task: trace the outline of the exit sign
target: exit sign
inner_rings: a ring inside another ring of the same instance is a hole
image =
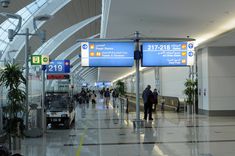
[[[49,56],[47,55],[32,55],[31,58],[31,65],[48,65],[49,63]]]

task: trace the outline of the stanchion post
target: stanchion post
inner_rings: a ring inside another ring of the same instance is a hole
[[[129,113],[129,101],[127,97],[126,100],[126,113]]]
[[[134,38],[135,46],[134,57],[136,65],[136,119],[135,123],[136,121],[135,125],[136,123],[136,128],[139,129],[141,124],[140,121],[141,123],[140,118],[140,109],[139,94],[139,88],[140,78],[139,63],[141,57],[140,54],[139,39],[140,41],[139,37],[139,33],[137,30],[135,33],[135,40]]]
[[[46,127],[45,114],[45,75],[46,65],[42,65],[42,107],[41,105],[42,111],[41,110],[42,116],[42,129],[44,133],[46,131]]]

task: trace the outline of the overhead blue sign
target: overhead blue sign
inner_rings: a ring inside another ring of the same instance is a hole
[[[48,66],[47,64],[47,73],[70,73],[70,60],[52,60]]]
[[[134,43],[132,42],[82,42],[81,45],[81,64],[82,66],[101,67],[132,67],[134,63]]]
[[[111,82],[95,82],[95,86],[99,88],[108,87],[112,86],[111,85]]]
[[[192,65],[194,62],[194,47],[192,42],[144,42],[142,46],[143,47],[142,66],[147,66],[145,67],[152,66],[185,66]]]

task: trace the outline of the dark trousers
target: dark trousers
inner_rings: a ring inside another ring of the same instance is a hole
[[[149,119],[153,118],[152,117],[152,105],[154,104],[150,103],[145,103],[144,106],[144,117],[145,121],[147,118],[147,114],[149,114]]]

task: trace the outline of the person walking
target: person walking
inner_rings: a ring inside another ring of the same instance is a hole
[[[149,85],[147,85],[147,86],[143,92],[142,95],[143,100],[144,104],[144,120],[147,120],[147,116],[149,113],[149,120],[153,120],[152,116],[152,112],[153,98],[153,94],[151,90],[151,86]]]
[[[94,89],[91,94],[91,100],[92,104],[96,104],[96,95]]]
[[[116,106],[116,102],[119,95],[116,89],[114,89],[112,93],[113,102],[113,106],[115,109]]]
[[[155,87],[153,94],[153,103],[154,107],[153,111],[156,111],[156,107],[158,103],[158,92],[156,88]]]
[[[80,93],[81,97],[81,102],[83,105],[86,101],[86,92],[84,88],[83,87]]]
[[[105,103],[106,107],[109,108],[110,94],[109,88],[107,88],[105,92],[104,91]]]

